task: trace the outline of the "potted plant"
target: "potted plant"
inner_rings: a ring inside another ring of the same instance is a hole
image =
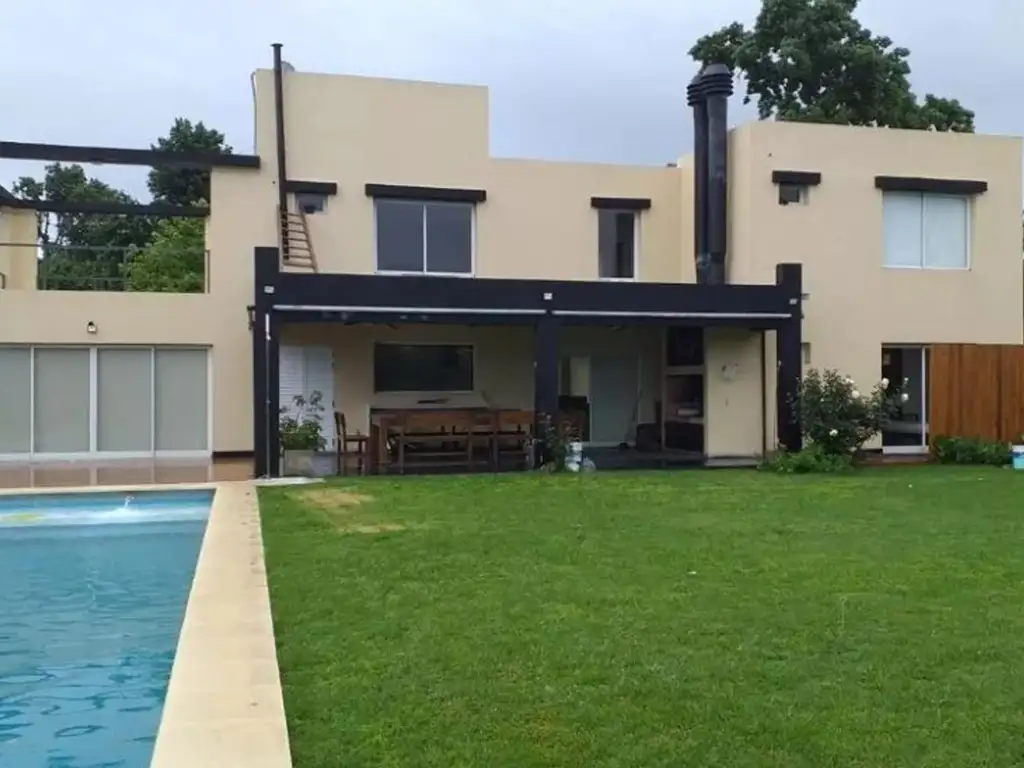
[[[279,432],[282,457],[282,474],[290,476],[322,477],[334,473],[336,462],[334,454],[325,452],[327,441],[323,433],[323,418],[322,393],[315,391],[307,398],[301,395],[294,396],[292,409],[282,408],[279,423]]]
[[[541,419],[544,435],[540,468],[545,472],[589,472],[596,468],[592,461],[583,456],[584,447],[577,430],[570,421],[556,421],[547,415]]]

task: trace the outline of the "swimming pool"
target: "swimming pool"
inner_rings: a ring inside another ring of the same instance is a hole
[[[213,495],[210,491],[0,496],[0,766],[31,768],[144,768],[149,765],[187,599]]]

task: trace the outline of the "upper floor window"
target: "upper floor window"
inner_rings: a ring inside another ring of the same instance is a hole
[[[325,194],[313,192],[300,192],[295,195],[297,208],[305,214],[311,214],[323,212],[326,208],[327,198]]]
[[[474,206],[470,203],[377,198],[375,202],[376,252],[377,271],[402,273],[462,275],[472,274],[474,258]]]
[[[890,267],[941,269],[967,269],[970,264],[970,200],[969,196],[885,191],[883,195],[884,265]]]
[[[809,189],[807,185],[792,183],[780,183],[778,191],[778,201],[780,205],[799,204],[807,202]]]
[[[598,209],[597,213],[598,217],[598,256],[599,278],[604,279],[633,280],[636,275],[636,258],[638,250],[638,240],[639,232],[637,211],[606,209]]]

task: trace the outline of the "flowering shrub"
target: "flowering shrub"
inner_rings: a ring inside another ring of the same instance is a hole
[[[902,403],[908,401],[908,394],[901,392],[902,386],[893,384],[885,377],[867,393],[861,392],[853,380],[834,370],[819,371],[811,368],[801,380],[797,395],[797,402],[801,431],[804,439],[829,455],[849,457],[869,440],[881,431],[883,423],[897,414]]]

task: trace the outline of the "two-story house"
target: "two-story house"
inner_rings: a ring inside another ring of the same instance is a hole
[[[278,410],[314,390],[346,420],[348,432],[371,433],[380,414],[436,407],[574,414],[589,444],[713,459],[749,459],[799,441],[791,401],[803,367],[837,368],[869,388],[882,377],[907,380],[908,404],[881,441],[883,450],[924,451],[928,440],[929,345],[943,343],[1021,344],[1024,307],[1020,258],[1021,146],[1019,138],[771,122],[726,128],[731,76],[714,66],[696,76],[687,93],[694,115],[694,152],[662,168],[491,157],[487,88],[299,72],[282,63],[277,47],[274,69],[254,73],[255,152],[232,159],[191,158],[212,171],[206,291],[194,294],[38,290],[31,234],[36,208],[0,198],[0,242],[22,245],[0,250],[6,287],[0,294],[0,456],[7,458],[197,457],[255,452],[258,473],[278,472]],[[0,156],[163,164],[171,160],[142,151],[0,143]]]

